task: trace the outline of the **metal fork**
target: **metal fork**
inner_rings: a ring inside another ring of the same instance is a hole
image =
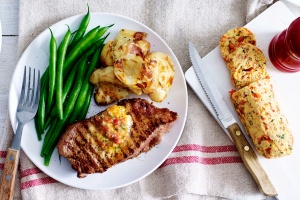
[[[2,172],[0,194],[1,199],[13,199],[15,178],[16,173],[19,161],[19,155],[22,133],[24,125],[28,123],[36,114],[38,107],[40,95],[40,71],[35,69],[32,70],[29,66],[29,70],[25,65],[21,93],[18,105],[16,114],[18,122],[16,133],[13,140],[12,145],[7,151],[6,159],[4,164],[4,168]],[[29,72],[27,77],[27,71]]]

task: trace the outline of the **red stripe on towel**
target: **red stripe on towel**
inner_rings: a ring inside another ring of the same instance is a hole
[[[168,158],[160,167],[160,168],[163,167],[170,165],[178,164],[195,163],[206,165],[216,165],[220,164],[237,163],[241,163],[243,162],[241,158],[236,156],[220,157],[208,158],[204,158],[196,156],[182,156],[184,157],[180,157]]]
[[[173,152],[190,151],[197,151],[207,153],[227,152],[230,152],[237,151],[236,147],[234,145],[218,146],[203,146],[195,144],[185,144],[187,145],[176,146],[173,151]]]
[[[7,151],[0,151],[0,158],[5,158],[7,153]]]
[[[181,157],[168,158],[160,167],[164,167],[169,165],[182,164],[196,163],[206,165],[213,165],[233,163],[242,163],[241,157],[233,156],[223,157],[205,158],[197,156],[183,156]],[[208,153],[225,152],[229,152],[236,151],[236,147],[232,145],[222,146],[203,146],[195,144],[185,144],[187,145],[176,146],[172,152],[193,151],[198,151]],[[45,177],[43,178],[39,178],[34,180],[30,180],[23,183],[21,183],[21,190],[26,189],[32,187],[44,185],[59,182],[54,179],[50,177]],[[21,178],[31,175],[36,174],[43,172],[39,168],[35,167],[21,171]],[[6,157],[6,151],[0,151],[0,157]],[[0,163],[0,169],[3,169],[4,165]]]
[[[32,168],[21,171],[21,178],[23,178],[30,175],[37,174],[42,172],[39,168],[35,167],[36,168]]]
[[[33,180],[27,181],[23,183],[21,183],[21,190],[23,190],[31,187],[43,185],[54,183],[59,182],[54,179],[50,177],[44,177],[46,178],[41,178]]]
[[[182,164],[188,164],[195,163],[207,165],[216,165],[220,164],[237,163],[241,163],[243,162],[240,157],[234,156],[222,157],[208,158],[204,158],[196,156],[182,156],[184,157],[179,157],[169,158],[159,167],[161,168],[169,165]],[[21,190],[26,189],[31,187],[44,185],[59,182],[49,177],[44,177],[46,178],[41,178],[33,180],[28,181],[23,183],[21,183]],[[25,172],[29,174],[30,173],[37,173],[38,169],[33,168],[33,169],[26,170],[24,171],[20,173],[24,175],[25,175]]]

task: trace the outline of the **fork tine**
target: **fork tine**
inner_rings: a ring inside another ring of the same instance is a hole
[[[30,102],[30,106],[32,107],[34,103],[34,95],[36,90],[35,89],[35,78],[36,80],[35,72],[35,68],[33,68],[33,82],[31,92]]]
[[[23,101],[18,103],[20,104],[19,105],[24,103],[25,88],[26,84],[26,65],[24,69],[23,79],[21,91],[21,93],[19,101]]]
[[[27,90],[26,101],[25,100],[24,104],[28,104],[29,105],[30,104],[29,100],[30,94],[31,78],[31,67],[29,67],[29,70],[28,77],[29,75],[28,80]]]
[[[33,106],[34,109],[38,109],[37,108],[39,104],[40,94],[40,70],[37,70],[38,77],[37,78],[37,89],[35,93],[35,100]]]

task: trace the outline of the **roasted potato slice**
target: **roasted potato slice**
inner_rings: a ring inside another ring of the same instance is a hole
[[[127,54],[127,55],[122,57],[122,58],[115,61],[114,67],[114,71],[117,78],[126,85],[135,93],[139,95],[142,93],[142,89],[146,87],[146,82],[152,75],[152,73],[145,61],[141,56],[139,56],[132,54]]]
[[[129,90],[135,94],[140,95],[142,95],[142,89],[133,87],[128,87]]]
[[[105,105],[110,104],[126,97],[130,94],[129,93],[127,89],[119,86],[108,83],[103,83],[99,84],[95,94],[94,95],[95,102],[99,105]]]
[[[135,42],[141,49],[144,56],[146,56],[150,51],[151,46],[149,42],[146,40],[140,40]]]
[[[114,61],[120,59],[129,54],[131,54],[145,58],[145,56],[149,53],[150,49],[150,44],[148,41],[144,40],[141,40],[137,42],[129,42],[119,41],[115,47],[114,46],[113,55]]]
[[[146,64],[148,71],[147,75],[143,77],[144,81],[142,89],[144,93],[149,94],[154,92],[157,87],[159,83],[159,69],[157,61],[152,59],[153,60],[148,60]]]
[[[113,66],[107,66],[109,67],[98,69],[96,69],[92,74],[90,78],[90,82],[95,85],[99,85],[103,83],[109,83],[120,87],[127,88],[134,93],[138,95],[140,95],[142,94],[142,90],[140,88],[134,87],[129,86],[125,84],[116,77]]]
[[[150,68],[157,70],[153,79],[153,83],[149,84],[147,88],[144,90],[148,89],[147,90],[151,91],[152,88],[154,88],[154,92],[148,92],[150,99],[156,102],[160,102],[164,100],[166,98],[174,79],[174,67],[173,63],[171,59],[167,54],[160,52],[151,52],[145,57],[148,61],[148,65],[152,66]]]
[[[120,40],[125,41],[122,43],[129,42],[135,42],[141,40],[145,40],[145,39],[147,35],[148,34],[144,32],[132,31],[134,30],[121,29],[118,34],[115,38],[114,41],[114,45],[116,45]]]
[[[141,56],[145,56],[150,50],[150,43],[147,41],[145,39],[147,35],[145,32],[140,32],[124,29],[122,29],[115,38],[114,41],[114,59],[115,61],[119,59],[124,55],[131,54],[135,54]]]
[[[116,85],[122,87],[128,87],[118,79],[115,75],[114,71],[114,67],[113,66],[109,66],[105,68],[96,69],[92,74],[90,78],[90,82],[93,84],[98,85],[102,83],[110,83],[114,85]]]
[[[113,66],[114,63],[113,50],[114,41],[112,40],[111,40],[107,42],[103,48],[101,53],[100,58],[101,66],[105,67],[109,66]]]

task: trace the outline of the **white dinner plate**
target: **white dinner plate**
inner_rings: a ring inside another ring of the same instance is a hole
[[[81,179],[77,178],[77,173],[71,167],[67,159],[62,158],[61,163],[56,149],[53,153],[49,167],[43,165],[43,158],[39,155],[41,150],[42,142],[38,141],[33,120],[28,123],[24,128],[21,146],[23,150],[33,163],[44,172],[51,177],[64,184],[83,189],[98,190],[112,189],[122,187],[138,181],[148,175],[160,166],[172,151],[181,136],[185,124],[187,113],[187,89],[183,73],[180,65],[176,57],[170,48],[163,39],[152,30],[146,26],[132,19],[118,15],[106,13],[91,13],[91,19],[88,28],[90,30],[98,25],[103,26],[114,24],[109,30],[110,34],[107,40],[114,38],[121,29],[127,29],[146,32],[148,33],[147,39],[151,44],[151,51],[159,51],[168,54],[174,62],[175,72],[175,76],[173,84],[167,98],[161,103],[153,103],[158,107],[166,107],[173,111],[177,112],[179,117],[169,132],[164,135],[162,141],[150,151],[142,154],[138,157],[116,165],[110,168],[107,172],[100,174],[93,174]],[[48,65],[49,47],[50,31],[47,29],[34,39],[24,52],[17,65],[12,78],[9,94],[9,113],[13,129],[16,130],[17,121],[16,118],[16,110],[21,89],[21,82],[25,65],[37,68],[43,73]],[[78,15],[63,20],[55,24],[50,27],[59,45],[67,29],[66,23],[70,26],[72,32],[77,29],[84,15]],[[107,108],[103,106],[98,106],[92,101],[88,114],[89,117]],[[146,94],[138,97],[150,100]],[[138,96],[131,95],[130,98]]]

